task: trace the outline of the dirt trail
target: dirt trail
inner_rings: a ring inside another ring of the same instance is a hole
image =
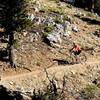
[[[63,66],[61,65],[53,67],[47,68],[47,69],[51,74],[51,71],[55,72],[61,70],[77,70],[84,72],[84,70],[82,68],[83,66],[85,70],[85,66],[90,65],[96,64],[100,63],[99,59],[98,61],[85,62],[87,63],[85,64],[79,64],[69,65]],[[11,79],[20,78],[18,77],[22,78],[20,77],[25,77],[33,75],[37,75],[41,73],[42,72],[44,72],[44,68],[43,70],[38,70],[27,73],[20,74],[12,76],[6,76],[2,77],[2,80],[0,81],[3,81]],[[82,69],[83,70],[80,70],[78,69]]]
[[[3,77],[2,75],[1,79],[0,84],[5,86],[11,89],[15,90],[20,87],[21,88],[23,87],[24,90],[30,91],[34,88],[39,88],[43,87],[43,83],[48,82],[48,80],[46,76],[46,74],[44,70],[44,69],[42,70],[38,70],[27,73],[15,75],[13,76],[7,76]],[[53,76],[54,76],[59,79],[63,79],[61,78],[65,75],[68,75],[70,73],[75,74],[77,73],[82,74],[86,73],[84,72],[87,71],[87,66],[88,66],[92,65],[90,66],[100,65],[100,63],[99,59],[95,61],[87,62],[88,63],[81,65],[83,64],[68,65],[64,66],[62,65],[48,68],[47,71],[51,79]]]

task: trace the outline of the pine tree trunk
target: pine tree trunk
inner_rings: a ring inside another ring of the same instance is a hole
[[[11,67],[15,67],[14,68],[16,67],[15,62],[15,57],[14,54],[15,56],[13,44],[14,38],[14,36],[13,32],[10,32],[9,37],[9,59]]]

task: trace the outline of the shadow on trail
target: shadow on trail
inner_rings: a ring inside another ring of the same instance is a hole
[[[58,63],[58,65],[73,65],[73,64],[64,59],[53,59],[53,61],[57,61]]]

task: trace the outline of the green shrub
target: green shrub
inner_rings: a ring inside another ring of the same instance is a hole
[[[91,93],[92,93],[97,89],[96,85],[92,85],[91,83],[91,85],[89,84],[85,86],[87,87],[85,88],[84,88],[86,92]]]
[[[13,45],[16,50],[19,46],[19,43],[18,39],[16,39],[13,41]]]
[[[44,32],[43,35],[44,38],[47,37],[48,33],[46,32]]]
[[[52,32],[54,27],[51,23],[50,25],[44,27],[44,31],[47,32]]]
[[[55,19],[55,23],[63,23],[63,20],[61,18],[57,17]]]
[[[84,98],[84,100],[92,100],[90,99],[94,98],[96,90],[97,90],[97,86],[96,85],[92,85],[91,83],[91,85],[89,84],[87,85],[86,86],[83,90],[81,94],[82,98]]]
[[[99,27],[97,28],[95,29],[99,31],[100,31],[100,27]]]
[[[64,14],[64,9],[60,7],[56,7],[58,8],[51,8],[49,9],[51,13],[52,12],[59,14]]]

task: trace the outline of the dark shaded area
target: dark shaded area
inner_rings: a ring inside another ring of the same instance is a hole
[[[100,10],[96,9],[94,9],[94,12],[98,14],[100,17]]]
[[[97,80],[96,79],[91,82],[96,85],[97,84]]]
[[[39,89],[38,91],[38,95],[35,90],[35,88],[33,92],[32,100],[44,100],[42,99],[44,95],[43,92],[42,93]]]
[[[73,4],[77,7],[85,8],[87,5],[85,4],[87,3],[81,0],[75,0],[75,4]]]
[[[6,62],[10,61],[9,60],[9,50],[6,48],[2,48],[0,51],[0,60]]]
[[[1,39],[4,35],[4,32],[0,32],[0,37]]]
[[[75,17],[77,17],[81,19],[89,24],[91,24],[100,25],[100,21],[95,19],[92,19],[87,17],[83,17],[75,15]]]
[[[99,21],[95,19],[86,18],[82,17],[84,18],[79,18],[82,19],[84,21],[88,22],[90,24],[96,24],[100,25],[100,21]]]
[[[97,78],[93,80],[92,83],[95,84],[99,89],[100,87],[100,78]]]
[[[63,59],[59,60],[61,59],[53,59],[53,61],[57,61],[58,63],[58,65],[64,65],[69,64],[67,65],[73,64],[68,61]]]
[[[92,33],[93,35],[99,38],[100,38],[100,31],[96,31]]]
[[[1,42],[4,43],[8,43],[8,41],[4,39],[1,39]]]
[[[99,1],[95,0],[75,0],[72,2],[68,0],[69,1],[65,0],[61,0],[59,1],[65,2],[71,5],[74,5],[75,7],[82,8],[85,10],[90,11],[96,13],[98,13],[100,16],[100,11],[98,7],[96,7],[96,3]]]
[[[43,35],[42,39],[43,37],[43,42],[50,46],[51,46],[51,44],[49,40],[45,37]]]
[[[14,92],[7,90],[7,88],[1,85],[0,86],[0,100],[23,100],[23,96],[19,93],[21,92],[16,91],[12,91]]]
[[[8,43],[8,39],[7,41],[8,38],[8,35],[6,34],[4,33],[6,32],[0,32],[0,42],[4,43]]]
[[[9,35],[9,40],[7,41],[9,41],[8,44],[10,49],[9,50],[10,54],[9,52],[9,61],[11,66],[14,67],[15,63],[13,59],[14,55],[13,57],[13,53],[10,53],[13,51],[14,37],[15,31],[19,32],[23,30],[24,29],[28,28],[31,24],[31,21],[27,18],[27,14],[28,8],[27,10],[28,5],[26,1],[27,0],[0,0],[0,24],[5,30],[3,31],[5,31],[4,35]],[[6,41],[2,40],[4,42],[8,42]]]

